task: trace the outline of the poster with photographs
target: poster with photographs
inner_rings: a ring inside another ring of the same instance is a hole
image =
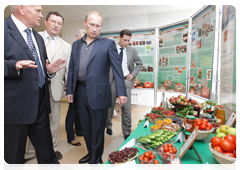
[[[236,90],[236,85],[237,87],[236,80],[237,82],[236,73],[236,64],[238,63],[236,60],[236,50],[238,50],[238,46],[236,44],[237,31],[236,24],[236,9],[238,9],[231,5],[224,5],[223,4],[221,12],[222,10],[221,16],[222,20],[221,31],[220,30],[221,36],[221,44],[220,69],[220,77],[219,86],[220,84],[219,103],[225,108],[226,120],[227,120],[230,115],[231,115],[233,111],[236,111],[236,96],[238,96]]]
[[[143,66],[137,77],[135,79],[134,88],[144,88],[143,84],[147,81],[154,83],[154,67],[155,59],[154,61],[155,49],[155,31],[153,30],[147,30],[145,31],[132,31],[132,36],[129,45],[137,50],[139,58],[142,60]],[[113,39],[117,45],[119,40],[119,36],[118,38],[120,32],[116,33],[102,34],[100,35],[104,38]]]
[[[190,84],[189,92],[192,94],[200,96],[206,98],[210,98],[210,95],[212,83],[212,67],[214,51],[215,25],[216,14],[215,5],[208,5],[192,18],[192,40],[191,57],[190,80]],[[201,88],[203,89],[198,89]]]
[[[159,61],[158,68],[158,90],[162,91],[162,90],[166,91],[177,92],[185,92],[186,80],[187,55],[188,31],[188,21],[182,21],[184,22],[180,23],[167,27],[159,29],[159,50],[158,63]]]

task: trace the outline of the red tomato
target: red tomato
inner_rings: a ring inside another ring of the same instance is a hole
[[[238,150],[238,141],[237,139],[234,143],[236,149]]]
[[[177,152],[177,148],[175,147],[171,148],[173,149],[175,155]]]
[[[207,123],[202,121],[201,124],[202,125],[206,125],[207,127]]]
[[[159,161],[158,160],[154,160],[154,164],[159,164]]]
[[[208,123],[208,120],[206,119],[202,119],[202,122],[204,122]]]
[[[167,147],[169,145],[167,144],[163,144],[163,147]]]
[[[172,147],[168,147],[168,152],[171,148],[172,150]]]
[[[143,160],[145,161],[149,161],[149,158],[148,157],[144,157]]]
[[[143,160],[144,156],[145,155],[141,155],[139,158],[139,162],[141,160]]]
[[[210,126],[209,128],[208,126],[206,130],[211,130]]]
[[[163,150],[163,147],[159,147],[158,150],[160,152],[164,151]]]
[[[163,147],[163,151],[166,152],[168,152],[169,148],[167,147]]]
[[[151,160],[157,157],[153,154],[151,154],[150,157]]]
[[[211,130],[213,126],[211,123],[207,123],[208,124],[206,124],[208,128],[209,126]]]
[[[234,154],[237,159],[238,157],[238,150],[236,150]]]
[[[200,125],[196,125],[195,128],[196,126],[198,130],[202,130],[200,129]]]
[[[236,141],[233,142],[233,143],[235,146],[236,149]]]
[[[152,153],[153,152],[149,150],[148,152],[151,156]]]
[[[226,155],[234,158],[236,156],[232,153],[230,152],[226,152],[223,154],[227,154]]]
[[[236,136],[232,135],[227,135],[223,138],[226,139],[227,139],[234,143],[236,140]]]
[[[233,152],[235,150],[235,146],[234,146],[233,142],[229,141],[231,140],[225,139],[220,142],[220,146],[224,151],[229,152]]]
[[[212,148],[219,152],[224,153],[224,150],[219,146],[214,146],[216,147]]]
[[[202,124],[201,121],[197,121],[195,124],[199,126]]]
[[[198,119],[195,120],[195,124],[197,122],[202,122],[202,120],[198,118]]]
[[[168,147],[172,147],[173,146],[171,142],[170,144],[169,142]]]
[[[145,157],[149,158],[150,156],[151,155],[147,152],[144,152],[144,157]]]
[[[202,124],[200,127],[201,130],[207,130],[207,128],[206,124]]]
[[[174,150],[173,149],[169,149],[169,153],[172,154],[174,154]]]
[[[211,143],[213,147],[218,146],[220,146],[220,142],[223,140],[219,137],[214,137],[211,139]]]

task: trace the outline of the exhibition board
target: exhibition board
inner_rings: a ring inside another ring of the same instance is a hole
[[[201,140],[195,140],[193,144],[200,156],[201,156],[203,163],[204,164],[208,163],[209,164],[218,164],[218,162],[217,162],[209,149],[209,145],[210,141],[213,136],[213,134],[211,134],[208,138]],[[149,125],[146,129],[146,127],[143,127],[146,121],[145,119],[131,134],[123,143],[118,149],[118,150],[134,138],[135,138],[141,135],[150,131],[150,126],[151,126],[155,123],[149,123]],[[181,159],[182,164],[202,164],[202,162],[201,162],[193,149],[189,150],[187,150],[183,157]],[[147,151],[142,149],[138,147],[137,147],[139,151],[138,155],[142,155],[142,154]],[[174,144],[178,145],[177,146],[178,150],[182,147],[183,143],[178,142]],[[139,160],[136,158],[135,160],[137,164],[139,164]],[[159,160],[161,162],[159,155],[157,155],[157,160]],[[107,160],[105,164],[109,164],[109,162]],[[177,139],[177,135],[174,139],[176,140]],[[134,148],[137,146],[133,146]]]

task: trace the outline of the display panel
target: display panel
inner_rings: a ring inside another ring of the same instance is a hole
[[[151,88],[155,87],[153,86],[154,80],[154,69],[155,45],[155,31],[153,30],[147,30],[145,31],[131,31],[132,33],[132,37],[129,45],[137,50],[139,58],[142,60],[143,66],[137,77],[135,79],[134,88],[145,88],[144,83],[147,84],[144,82],[150,82]],[[116,44],[118,43],[119,39],[119,33],[117,33],[101,34],[102,37],[114,40]]]
[[[212,74],[213,59],[214,51],[215,26],[216,12],[215,10],[216,6],[214,5],[209,5],[196,15],[192,19],[192,27],[191,50],[190,76],[189,85],[189,93],[192,94],[203,97],[208,99],[211,98]]]
[[[184,22],[176,24],[173,24],[170,26],[159,29],[159,45],[158,68],[158,90],[163,91],[179,92],[183,92],[184,93],[186,89],[187,59],[188,41],[188,21],[184,21]]]
[[[229,117],[232,112],[232,111],[236,111],[236,20],[235,9],[233,6],[229,5],[223,5],[222,9],[222,13],[221,38],[221,46],[220,67],[220,81],[219,100],[219,104],[223,106],[225,109],[226,119]]]

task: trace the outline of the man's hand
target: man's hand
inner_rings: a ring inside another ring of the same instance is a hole
[[[46,60],[46,68],[49,74],[51,74],[55,73],[61,69],[66,67],[66,64],[65,66],[61,66],[65,63],[65,59],[59,59],[53,62],[54,63],[49,64],[48,60]]]
[[[127,101],[128,100],[126,96],[118,96],[118,101],[122,108],[122,104],[123,106]]]
[[[31,60],[21,60],[17,62],[15,66],[17,70],[29,68],[37,68],[37,65],[35,65],[35,62]]]
[[[73,96],[74,95],[70,94],[66,96],[68,97],[67,98],[69,103],[73,103]]]
[[[134,78],[133,74],[128,74],[126,77],[127,80],[130,81]]]

